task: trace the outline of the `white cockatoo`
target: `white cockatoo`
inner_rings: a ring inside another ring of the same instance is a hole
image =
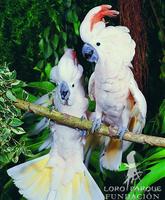
[[[84,45],[82,51],[83,55],[88,61],[96,63],[95,69],[89,80],[89,96],[95,100],[96,100],[96,104],[95,117],[92,130],[93,132],[100,127],[101,121],[111,126],[118,127],[118,135],[120,135],[120,139],[114,139],[104,138],[103,142],[104,149],[101,155],[100,160],[101,167],[112,170],[118,170],[122,159],[122,152],[126,150],[130,144],[130,142],[122,141],[122,137],[127,129],[135,133],[141,133],[145,123],[147,106],[146,105],[146,101],[135,80],[130,67],[132,67],[131,60],[132,62],[135,52],[135,43],[129,33],[129,28],[122,26],[108,26],[104,18],[106,16],[113,17],[119,14],[119,12],[111,9],[111,5],[102,5],[94,8],[89,11],[82,22],[80,28],[80,35],[85,44]],[[109,128],[111,136],[113,134]]]
[[[83,163],[83,144],[80,130],[67,127],[56,123],[51,123],[51,131],[53,134],[53,143],[51,147],[50,153],[41,157],[24,163],[9,169],[7,172],[13,179],[15,184],[19,189],[19,191],[23,196],[29,200],[95,200],[102,200],[105,198],[99,188]],[[75,116],[80,118],[80,117],[84,116],[88,106],[88,101],[85,94],[81,81],[83,70],[82,66],[77,61],[75,52],[69,48],[60,60],[58,66],[52,69],[51,76],[52,81],[57,82],[57,87],[54,96],[54,104],[56,109],[60,112]]]

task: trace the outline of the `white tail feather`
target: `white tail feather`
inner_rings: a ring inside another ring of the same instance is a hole
[[[67,200],[83,200],[104,200],[104,197],[101,191],[89,173],[83,162],[79,164],[74,163],[71,165],[66,164],[66,166],[61,168],[61,167],[65,162],[57,156],[56,161],[57,164],[52,167],[49,162],[50,156],[49,154],[25,163],[19,165],[12,168],[7,171],[8,175],[12,177],[14,180],[15,185],[19,188],[19,192],[26,198],[29,200]],[[74,168],[74,166],[82,166],[79,168]],[[81,162],[78,159],[77,162]],[[69,181],[65,181],[66,178]]]
[[[116,152],[116,154],[112,156],[113,155],[109,156],[105,153],[102,157],[101,155],[100,162],[100,167],[102,170],[102,167],[106,169],[114,171],[119,170],[120,165],[122,160],[122,150],[118,150],[118,152]]]

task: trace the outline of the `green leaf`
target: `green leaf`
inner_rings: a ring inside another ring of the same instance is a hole
[[[150,172],[143,177],[139,182],[128,195],[130,197],[125,199],[127,200],[132,198],[131,197],[135,199],[134,197],[137,197],[136,199],[138,200],[138,197],[139,197],[144,193],[145,189],[146,188],[155,183],[159,180],[165,177],[165,159],[159,162],[159,163],[155,165],[150,168],[149,167],[150,171]],[[140,190],[138,189],[141,188]]]
[[[28,96],[27,101],[30,102],[35,102],[38,98],[35,96],[31,94],[28,94]]]
[[[56,33],[53,38],[52,42],[54,49],[56,49],[59,43],[59,37]]]
[[[120,172],[128,170],[129,167],[127,163],[121,163],[119,170]]]
[[[162,121],[161,132],[161,133],[165,133],[165,115]]]
[[[20,135],[26,133],[23,128],[19,127],[15,128],[11,128],[12,131],[16,134]]]
[[[79,36],[79,29],[80,23],[78,22],[74,22],[73,26],[74,24],[74,30],[77,36],[78,34]]]
[[[17,163],[19,159],[19,157],[18,156],[14,156],[12,159],[12,162]]]
[[[151,164],[151,161],[155,161],[152,163],[157,162],[161,161],[160,160],[160,159],[165,158],[165,149],[161,149],[161,150],[157,152],[145,159],[143,161],[141,164],[148,162],[146,163]]]
[[[19,87],[17,88],[15,88],[12,90],[16,97],[23,100],[27,100],[28,99],[28,95],[29,95],[25,90]],[[27,83],[26,86],[28,86]]]
[[[46,27],[48,28],[45,28],[44,33],[45,34],[43,34],[46,41],[48,44],[49,41],[48,36],[49,38],[50,31],[50,27]]]
[[[38,66],[35,66],[33,69],[36,71],[41,72],[41,70],[42,69],[38,68]]]
[[[41,72],[42,70],[41,69],[43,68],[44,64],[44,60],[40,60],[37,64],[36,68],[35,66],[34,69],[35,70]]]
[[[6,164],[10,162],[10,160],[8,156],[7,155],[7,154],[2,155],[4,156],[0,155],[0,167],[1,165],[2,164]]]
[[[57,65],[59,60],[59,59],[58,55],[56,51],[54,51],[54,55],[55,59],[54,65]]]
[[[43,52],[44,52],[45,47],[44,40],[43,38],[42,38],[39,43],[39,47],[42,53]]]
[[[73,22],[78,22],[78,16],[76,12],[75,11],[74,9],[72,12]]]
[[[52,85],[52,83],[47,81],[42,81],[44,82],[32,82],[28,83],[28,87],[30,87],[43,91],[47,93],[52,91],[55,87],[53,83]]]
[[[43,53],[44,53],[45,60],[46,59],[47,59],[52,55],[53,51],[50,45],[50,43],[48,43]]]
[[[26,83],[20,80],[17,80],[10,85],[14,86],[14,88],[21,87],[25,87],[26,85]]]
[[[10,73],[11,74],[10,79],[16,79],[16,71],[15,70]]]
[[[71,23],[73,22],[73,14],[72,10],[69,10],[67,14],[67,21]]]
[[[67,14],[67,21],[71,23],[75,23],[78,22],[78,17],[76,12],[74,11],[76,10],[69,10]]]
[[[67,34],[64,32],[62,32],[62,37],[65,43],[66,43],[67,39]]]
[[[59,24],[58,20],[58,16],[56,12],[54,11],[56,10],[50,9],[49,11],[49,15],[52,20],[57,26],[56,25],[57,30],[61,31],[60,30],[58,23]]]
[[[13,101],[16,101],[16,97],[14,96],[10,90],[9,89],[6,93],[7,98]]]
[[[165,36],[163,31],[159,31],[158,33],[158,37],[161,42],[163,43],[165,40]]]
[[[161,105],[159,110],[160,124],[160,129],[161,133],[165,133],[165,100],[164,100]]]
[[[96,105],[95,101],[88,100],[88,109],[90,112],[94,112],[95,110]]]
[[[0,102],[4,103],[4,98],[0,97]]]
[[[100,171],[100,167],[99,160],[100,152],[98,151],[93,151],[91,155],[90,162],[95,169],[99,174]]]
[[[50,73],[52,68],[50,63],[48,63],[45,68],[45,72],[46,74],[48,79],[50,79]]]
[[[12,119],[13,120],[9,123],[12,127],[16,127],[21,125],[25,122],[23,122],[19,119],[17,118],[16,118]]]

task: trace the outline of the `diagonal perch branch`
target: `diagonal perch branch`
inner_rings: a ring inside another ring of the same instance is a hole
[[[51,111],[47,108],[21,100],[17,99],[18,100],[14,103],[16,107],[27,111],[29,110],[33,112],[38,115],[43,116],[55,121],[60,124],[68,126],[74,128],[84,129],[87,130],[91,130],[92,124],[92,122],[88,120],[82,120],[76,117],[75,117],[55,111],[56,110]],[[141,134],[135,134],[131,132],[126,132],[123,138],[123,139],[128,141],[140,143],[144,144],[148,144],[165,148],[165,138],[152,136]],[[102,135],[109,136],[110,138],[108,127],[104,125],[103,124],[98,132],[98,133]],[[117,130],[113,130],[115,134],[117,131]]]

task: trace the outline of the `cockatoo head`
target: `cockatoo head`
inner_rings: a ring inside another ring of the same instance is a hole
[[[53,67],[50,74],[50,79],[51,81],[56,83],[57,85],[56,92],[57,90],[57,95],[61,103],[65,105],[73,105],[73,104],[76,99],[76,95],[77,91],[81,90],[81,80],[80,82],[83,73],[83,69],[81,65],[79,64],[78,63],[75,51],[71,49],[67,49],[63,56],[61,58],[58,64],[58,66]]]
[[[109,5],[102,5],[94,8],[89,11],[81,24],[80,29],[80,35],[82,39],[85,43],[83,47],[82,52],[84,56],[88,61],[92,62],[96,62],[100,59],[104,59],[107,58],[113,60],[122,60],[120,61],[125,63],[123,64],[128,64],[132,61],[135,51],[135,43],[132,39],[129,33],[129,29],[123,26],[107,26],[107,25],[104,18],[107,16],[112,17],[116,17],[119,13],[119,12],[115,10],[111,10],[111,6]]]

